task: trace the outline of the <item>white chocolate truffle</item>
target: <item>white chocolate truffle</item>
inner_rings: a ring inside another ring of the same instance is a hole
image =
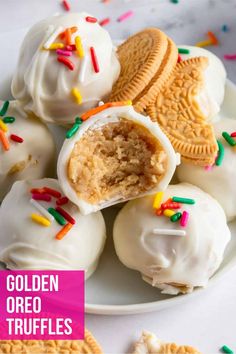
[[[57,171],[60,185],[66,196],[79,207],[82,214],[87,214],[121,202],[136,198],[147,194],[151,194],[159,190],[164,190],[168,185],[179,162],[179,155],[175,153],[168,139],[163,133],[157,123],[153,123],[150,119],[134,111],[133,106],[122,106],[108,108],[90,118],[82,124],[80,128],[73,137],[65,141],[59,156]]]
[[[31,28],[24,40],[21,49],[17,68],[13,78],[12,87],[12,95],[24,105],[25,110],[33,112],[47,122],[62,124],[72,123],[76,115],[80,115],[85,111],[96,106],[100,100],[105,98],[111,92],[112,86],[119,76],[120,66],[110,36],[106,30],[97,23],[86,22],[87,13],[70,13],[48,18],[38,23]],[[64,39],[60,39],[60,34],[68,28],[77,27],[77,31],[72,33],[71,37],[71,41],[74,45],[76,37],[80,37],[82,44],[84,56],[80,57],[76,51],[72,51],[72,56],[63,56],[72,62],[75,70],[71,70],[62,63],[57,61],[58,56],[56,50],[46,50],[53,43],[58,43],[66,44]],[[99,68],[99,72],[95,72],[92,62],[90,50],[93,46],[96,55]],[[77,88],[81,96],[82,104],[78,103],[72,93],[73,88]]]
[[[102,214],[99,212],[86,216],[82,216],[76,206],[70,202],[61,206],[76,222],[62,239],[56,239],[56,236],[64,226],[59,225],[55,219],[51,217],[51,225],[46,227],[33,221],[30,215],[35,214],[44,215],[31,203],[31,189],[38,188],[48,187],[60,192],[60,188],[57,180],[51,179],[41,179],[43,180],[25,181],[16,182],[9,193],[4,200],[1,207],[0,212],[1,235],[0,242],[0,261],[4,262],[9,269],[36,269],[38,270],[51,269],[85,270],[87,279],[95,270],[104,246],[106,235],[105,223]],[[40,206],[44,208],[46,213],[49,207],[56,208],[56,199],[52,198],[50,202],[37,201]],[[47,220],[51,215],[50,213]]]
[[[236,120],[230,119],[222,119],[214,125],[216,136],[224,146],[224,156],[222,164],[219,166],[214,165],[210,168],[205,168],[183,163],[177,168],[177,176],[180,182],[187,182],[195,185],[211,195],[213,197],[220,203],[224,210],[228,221],[230,221],[236,218],[236,187],[235,183],[236,179],[236,150],[228,144],[222,136],[222,132],[227,132],[230,134],[236,131]]]
[[[184,60],[196,57],[207,57],[209,61],[209,65],[204,72],[205,80],[205,86],[197,98],[197,102],[198,102],[205,116],[208,117],[208,120],[213,121],[216,119],[216,115],[220,112],[220,107],[223,102],[225,91],[226,75],[226,71],[222,61],[213,53],[203,48],[192,46],[180,45],[177,47],[189,50],[189,54],[180,54],[183,61]]]
[[[163,293],[175,295],[181,292],[191,292],[194,287],[205,287],[209,279],[215,272],[221,264],[225,248],[230,239],[230,233],[223,210],[216,200],[198,188],[188,184],[170,185],[164,193],[163,202],[174,196],[196,200],[194,205],[182,204],[180,212],[186,211],[190,214],[186,227],[182,227],[179,222],[172,222],[168,216],[157,216],[153,208],[154,196],[148,196],[129,202],[120,212],[115,221],[113,233],[116,252],[121,262],[129,268],[139,271],[145,281],[161,289]],[[185,231],[185,236],[176,234]],[[174,231],[175,235],[171,235]]]
[[[2,121],[7,117],[11,117],[15,118],[15,122],[6,125],[8,131],[4,133],[9,142],[9,150],[6,152],[0,140],[0,202],[8,192],[14,182],[18,180],[33,179],[48,177],[52,177],[55,172],[55,144],[52,135],[46,126],[32,115],[27,115],[16,101],[11,101],[7,111],[4,116],[0,117]],[[22,143],[17,143],[10,138],[12,134],[24,139]],[[0,107],[3,107],[3,102],[0,100]]]

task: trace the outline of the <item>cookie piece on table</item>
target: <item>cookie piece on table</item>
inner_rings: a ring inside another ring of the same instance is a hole
[[[204,57],[197,57],[178,63],[168,83],[158,95],[155,100],[147,108],[147,112],[153,121],[158,122],[163,131],[169,138],[175,150],[181,154],[182,160],[196,165],[205,166],[213,164],[217,154],[218,148],[213,128],[211,124],[207,122],[207,118],[204,114],[203,108],[199,101],[199,97],[205,94],[204,89],[205,84],[204,71],[208,64],[208,59]]]
[[[142,112],[152,100],[154,100],[157,95],[168,80],[177,63],[178,53],[177,48],[171,39],[166,36],[163,32],[156,28],[148,28],[132,36],[119,46],[117,52],[121,66],[121,72],[119,77],[113,87],[112,92],[109,98],[110,101],[132,100],[134,107],[137,111]]]
[[[155,334],[151,333],[152,332],[143,331],[142,335],[139,341],[135,344],[135,348],[134,349],[133,354],[147,354],[151,353],[160,354],[200,354],[200,352],[196,349],[190,346],[184,345],[180,345],[180,346],[174,343],[166,343],[157,338]]]

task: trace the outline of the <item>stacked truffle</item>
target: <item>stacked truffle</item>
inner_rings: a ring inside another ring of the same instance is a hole
[[[0,222],[4,231],[0,241],[0,259],[11,269],[85,269],[87,278],[94,272],[105,243],[106,233],[104,221],[100,210],[130,200],[118,214],[114,227],[114,241],[118,258],[128,267],[140,271],[144,280],[166,293],[173,294],[190,292],[197,286],[204,286],[221,264],[225,248],[230,239],[230,234],[223,209],[206,191],[221,202],[229,220],[236,216],[236,209],[231,202],[224,204],[211,181],[211,176],[222,176],[219,161],[227,166],[224,170],[228,192],[232,193],[233,185],[229,180],[235,172],[229,160],[234,161],[233,148],[223,157],[223,138],[234,145],[234,121],[214,123],[223,100],[226,75],[222,62],[206,50],[181,46],[182,60],[178,59],[178,50],[174,42],[160,30],[155,28],[147,29],[132,36],[115,50],[109,35],[98,23],[95,18],[85,13],[52,17],[37,24],[28,32],[22,46],[19,60],[12,84],[12,94],[17,101],[1,104],[0,139],[2,147],[0,158],[0,184],[2,197],[14,185],[3,201],[0,211]],[[55,177],[49,172],[55,161],[53,140],[44,122],[69,127],[56,164],[58,180],[44,177]],[[183,184],[168,186],[181,160],[177,173],[182,182],[189,182],[195,185]],[[13,217],[9,224],[9,209]],[[221,129],[226,133],[220,139]],[[217,228],[212,226],[217,221]]]

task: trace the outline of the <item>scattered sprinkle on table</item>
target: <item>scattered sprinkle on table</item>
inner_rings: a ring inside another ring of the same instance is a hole
[[[130,10],[126,12],[125,13],[118,17],[117,21],[120,22],[121,22],[129,18],[134,15],[134,12],[131,10]]]
[[[194,45],[197,47],[206,47],[212,45],[212,44],[211,40],[206,40],[198,42]]]
[[[32,213],[34,214],[31,214],[31,218],[34,222],[46,227],[49,227],[51,224],[51,222],[47,219],[44,217],[40,215],[36,214]]]
[[[172,201],[179,203],[185,204],[189,204],[191,205],[195,204],[195,200],[194,199],[186,198],[179,197],[175,196],[173,196],[172,199]]]
[[[229,30],[229,29],[228,25],[224,24],[223,24],[221,29],[222,29],[223,32],[228,32]]]
[[[162,235],[177,236],[186,236],[186,231],[184,230],[167,229],[166,229],[153,229],[153,233],[158,235]]]
[[[220,140],[217,140],[218,148],[218,154],[215,162],[216,166],[221,166],[222,163],[224,158],[225,150],[224,152],[224,147]]]
[[[178,4],[179,2],[179,0],[170,0],[170,2],[174,4]]]
[[[5,101],[2,106],[0,112],[0,116],[4,116],[7,112],[9,105],[9,101]]]
[[[229,60],[236,60],[236,53],[234,54],[226,54],[224,55],[224,59]]]
[[[58,240],[60,240],[65,237],[72,227],[73,225],[69,223],[65,225],[58,233],[55,238]]]
[[[106,18],[104,19],[99,22],[100,26],[104,26],[110,23],[110,18]]]
[[[185,48],[178,48],[178,53],[181,54],[189,54],[190,52],[190,50]]]
[[[223,132],[222,135],[228,144],[233,147],[236,146],[236,142],[227,132]]]
[[[98,22],[97,21],[97,18],[89,16],[88,16],[85,18],[87,22],[94,23]]]
[[[24,139],[17,135],[13,134],[11,134],[10,137],[11,140],[17,143],[23,143],[24,141]]]
[[[230,354],[234,354],[233,350],[228,347],[227,345],[223,345],[221,348],[221,350],[223,353]]]
[[[62,3],[62,5],[66,11],[70,11],[70,5],[68,1],[67,0],[63,0]]]
[[[73,62],[69,60],[69,59],[62,56],[60,56],[57,58],[58,62],[59,62],[63,64],[67,67],[68,67],[68,69],[72,71],[74,70],[74,66]]]
[[[212,44],[214,45],[218,45],[219,43],[219,41],[217,37],[212,31],[208,31],[207,36],[208,34],[209,39],[210,39]]]

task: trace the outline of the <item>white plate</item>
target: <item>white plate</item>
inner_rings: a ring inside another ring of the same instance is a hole
[[[173,297],[166,295],[162,295],[158,289],[152,287],[144,282],[138,272],[130,270],[122,265],[115,254],[112,238],[112,229],[113,221],[119,209],[117,208],[111,208],[103,212],[107,223],[108,239],[97,270],[91,278],[86,283],[86,313],[115,315],[116,314],[135,314],[144,312],[161,310],[177,304],[201,293],[205,289],[197,289],[192,294]],[[17,61],[19,46],[26,31],[22,30],[0,35],[0,39],[2,51],[0,58],[1,77],[0,94],[0,99],[6,99],[10,98],[10,87],[11,77]],[[209,285],[213,284],[224,274],[236,264],[236,222],[230,225],[233,236],[226,252],[224,261],[220,268],[210,281]],[[236,118],[236,86],[228,81],[226,87],[226,93],[224,102],[221,112],[222,117]],[[59,149],[64,137],[65,132],[63,128],[51,128],[56,140]],[[9,46],[9,44],[14,42],[14,46]]]

